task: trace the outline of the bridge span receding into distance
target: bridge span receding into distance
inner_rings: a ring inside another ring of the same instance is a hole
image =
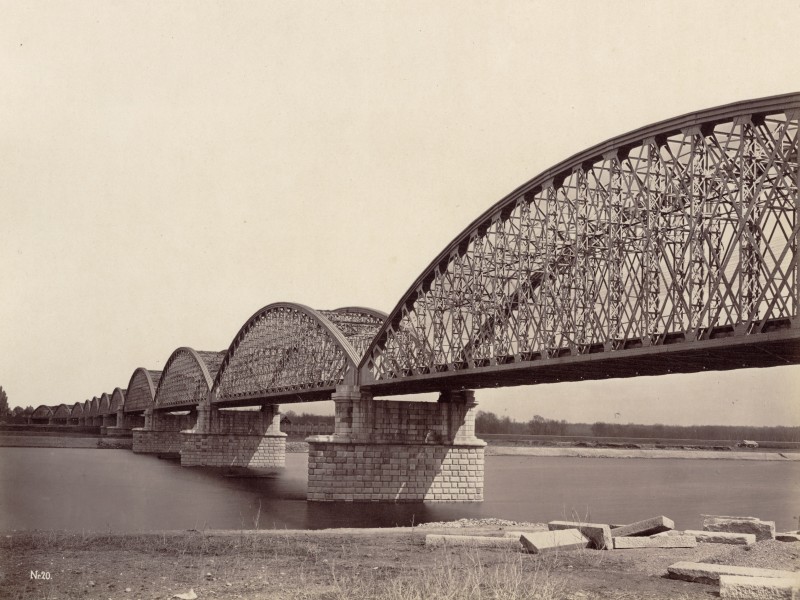
[[[227,350],[207,352],[179,347],[160,371],[136,368],[127,386],[71,406],[39,407],[34,420],[103,426],[105,430],[133,429],[135,452],[180,453],[182,464],[227,467],[280,467],[285,459],[285,435],[280,430],[279,405],[327,399],[335,401],[335,434],[309,437],[309,499],[359,501],[480,501],[483,493],[484,443],[474,436],[475,390],[479,388],[800,364],[800,319],[798,123],[800,116],[800,92],[737,103],[684,115],[632,131],[580,152],[525,183],[485,211],[435,257],[389,314],[359,306],[319,311],[297,303],[275,303],[258,310],[239,330]],[[421,392],[440,392],[436,403],[377,400]],[[229,410],[249,406],[258,411]]]

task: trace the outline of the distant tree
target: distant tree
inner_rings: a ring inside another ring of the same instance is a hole
[[[4,389],[0,385],[0,421],[5,421],[10,413],[7,394]]]

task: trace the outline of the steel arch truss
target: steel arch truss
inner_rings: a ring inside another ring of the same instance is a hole
[[[65,419],[63,420],[69,419],[71,415],[71,411],[69,407],[65,404],[59,404],[53,411],[52,418],[57,419]]]
[[[83,417],[84,409],[83,404],[76,402],[72,407],[70,413],[70,418],[74,419]]]
[[[754,336],[796,323],[798,312],[798,126],[800,94],[735,104],[674,119],[616,138],[565,161],[504,198],[464,231],[427,269],[393,311],[362,360],[362,383],[377,383],[507,364],[531,364],[547,359],[741,335]]]
[[[127,388],[124,408],[124,412],[138,412],[153,408],[154,399],[156,390],[161,377],[161,371],[152,371],[140,367],[135,370],[132,375]]]
[[[354,373],[360,357],[342,332],[322,313],[302,305],[291,303],[276,303],[265,307],[252,316],[239,331],[223,360],[215,381],[212,401],[243,404],[289,396],[296,401],[313,400],[328,397],[337,385],[344,382],[349,373]],[[337,313],[342,319],[348,316]]]
[[[360,358],[368,348],[388,314],[373,309],[358,307],[345,307],[333,310],[322,310],[318,311],[339,329],[347,339]]]
[[[125,391],[118,387],[114,389],[112,394],[111,399],[110,413],[114,414],[121,409],[124,408],[125,400]]]
[[[196,351],[190,348],[184,347],[176,349],[168,360],[163,370],[154,399],[154,408],[182,408],[195,406],[200,402],[205,400],[211,388],[215,376],[222,362],[225,352],[218,352]]]
[[[111,411],[111,398],[107,393],[103,393],[99,400],[98,415],[108,415]]]

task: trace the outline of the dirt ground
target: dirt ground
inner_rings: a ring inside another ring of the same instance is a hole
[[[671,580],[665,577],[668,565],[685,560],[800,571],[800,544],[771,541],[757,543],[753,548],[705,543],[690,549],[580,550],[537,556],[502,549],[430,548],[423,545],[426,533],[502,535],[504,527],[441,529],[426,527],[371,530],[280,531],[244,532],[171,532],[140,534],[65,533],[61,532],[3,532],[0,541],[0,599],[169,599],[192,590],[198,599],[216,598],[336,600],[350,598],[525,598],[585,600],[614,599],[686,599],[719,597],[715,586]]]

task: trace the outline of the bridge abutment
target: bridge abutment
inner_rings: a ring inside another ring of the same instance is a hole
[[[206,403],[199,406],[197,423],[193,430],[181,432],[181,466],[192,466],[266,468],[285,467],[286,435],[280,431],[280,414],[278,405],[263,405],[259,411],[224,411]]]
[[[133,437],[132,450],[136,453],[170,454],[177,455],[181,452],[181,431],[193,427],[196,422],[197,413],[191,410],[189,414],[179,415],[148,409],[145,413],[145,423],[144,427],[133,429]]]
[[[308,501],[451,502],[474,502],[483,500],[484,452],[486,443],[474,436],[476,402],[473,391],[444,392],[437,403],[374,400],[356,386],[339,386],[331,398],[336,402],[335,434],[309,437]]]

